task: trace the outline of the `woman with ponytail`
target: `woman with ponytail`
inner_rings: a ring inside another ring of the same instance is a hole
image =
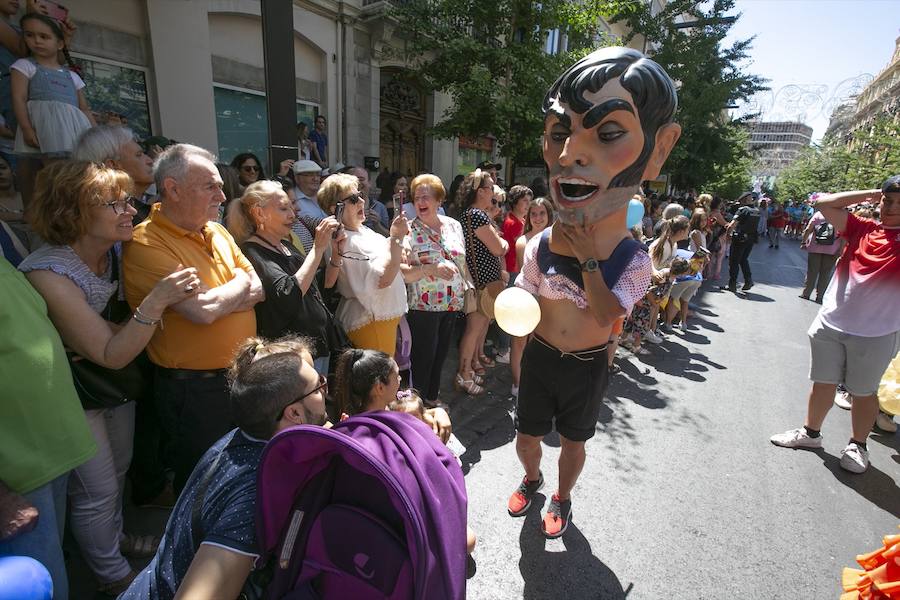
[[[311,338],[316,370],[322,374],[327,374],[329,357],[337,342],[333,317],[324,304],[315,279],[316,273],[329,245],[338,242],[331,237],[338,227],[335,217],[324,218],[316,228],[314,245],[305,257],[289,240],[295,216],[290,200],[278,182],[263,180],[248,185],[243,196],[232,201],[228,212],[227,227],[260,277],[266,298],[255,305],[258,334],[268,338],[277,338],[290,334],[297,334]]]

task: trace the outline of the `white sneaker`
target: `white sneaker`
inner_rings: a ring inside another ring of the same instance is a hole
[[[663,338],[658,335],[653,331],[648,331],[643,335],[643,339],[651,343],[656,344],[660,344],[663,342]]]
[[[511,395],[512,397],[517,399],[519,394],[519,386],[513,385],[511,387]]]
[[[507,350],[501,353],[495,354],[494,359],[496,363],[501,364],[510,364],[510,352],[511,351]]]
[[[815,438],[809,436],[804,427],[795,429],[779,434],[774,435],[769,439],[775,445],[788,448],[821,448],[823,436],[821,434]]]
[[[854,442],[850,442],[841,454],[840,465],[845,470],[855,473],[863,473],[867,468],[869,464],[868,451],[860,447]]]
[[[878,430],[888,433],[895,433],[898,428],[897,424],[889,414],[879,411],[876,417],[875,426]]]
[[[839,407],[845,410],[850,410],[852,405],[852,399],[848,391],[837,391],[835,395],[834,403]]]

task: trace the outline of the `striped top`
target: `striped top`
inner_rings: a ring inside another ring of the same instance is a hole
[[[93,310],[99,313],[103,311],[113,294],[119,290],[118,281],[111,281],[110,265],[112,261],[108,261],[106,272],[101,277],[94,274],[69,245],[63,246],[45,245],[25,258],[18,268],[24,273],[36,270],[48,270],[68,278],[76,284],[84,292],[86,300]],[[111,251],[120,253],[120,244],[116,244]]]

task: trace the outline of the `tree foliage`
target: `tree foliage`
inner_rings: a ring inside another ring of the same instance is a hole
[[[714,166],[712,176],[702,188],[703,191],[728,199],[736,198],[751,188],[751,174],[754,160],[748,149],[749,132],[739,124],[732,123],[727,126],[725,143],[723,145],[727,153],[722,155]]]
[[[409,67],[409,75],[425,92],[442,92],[452,97],[453,105],[429,132],[440,138],[495,136],[500,145],[501,154],[520,160],[532,160],[539,156],[543,120],[540,109],[545,92],[565,68],[592,50],[613,43],[597,31],[599,18],[619,9],[619,3],[611,0],[589,0],[581,3],[564,0],[544,0],[539,3],[521,0],[409,0],[396,4],[392,15],[400,24],[396,34],[403,39],[400,49],[385,51],[404,60]],[[548,34],[557,30],[567,39],[566,51],[553,54],[545,52]]]
[[[816,192],[833,192],[877,188],[890,176],[900,173],[900,137],[897,126],[890,117],[881,117],[874,122],[871,127],[859,129],[852,134],[852,139],[847,145],[842,141],[827,139],[820,145],[805,149],[798,159],[779,173],[774,184],[779,197],[799,199]]]
[[[750,167],[744,147],[745,139],[736,132],[735,124],[728,119],[724,109],[741,100],[747,100],[755,93],[766,89],[764,79],[744,72],[739,64],[747,58],[753,39],[741,40],[724,47],[723,42],[733,24],[723,20],[734,7],[735,0],[715,0],[701,3],[694,0],[670,0],[659,14],[653,15],[648,2],[635,2],[622,4],[612,20],[625,23],[632,32],[625,42],[640,34],[646,35],[648,54],[666,70],[679,86],[679,107],[675,119],[682,125],[682,135],[665,166],[675,187],[682,190],[701,189],[715,182],[732,190],[743,177],[744,168],[749,184]],[[684,29],[674,29],[675,17],[683,17],[697,25]]]

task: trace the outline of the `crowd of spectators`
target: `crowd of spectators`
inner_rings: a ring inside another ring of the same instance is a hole
[[[456,391],[479,397],[497,364],[510,365],[513,397],[518,394],[526,338],[510,337],[492,325],[494,298],[517,280],[529,242],[555,222],[545,180],[502,188],[497,164],[486,161],[447,187],[435,174],[380,173],[373,187],[368,170],[356,165],[329,165],[325,116],[316,117],[314,131],[298,123],[298,158],[281,162],[268,177],[260,157],[242,152],[226,165],[205,149],[157,136],[140,143],[126,126],[95,124],[78,76],[60,61],[72,26],[32,12],[16,27],[0,24],[10,91],[0,95],[0,112],[16,143],[0,147],[0,295],[2,373],[15,401],[2,409],[3,457],[17,457],[0,472],[0,515],[18,515],[0,534],[0,553],[34,556],[50,571],[58,598],[67,598],[67,581],[61,547],[67,504],[72,533],[103,594],[127,598],[169,598],[177,592],[237,596],[253,566],[255,473],[265,442],[282,429],[301,424],[317,426],[385,408],[411,414],[448,442],[451,428],[440,387],[447,356],[457,350]],[[804,203],[777,204],[747,193],[732,203],[706,194],[684,197],[640,195],[646,214],[631,232],[647,251],[654,269],[651,284],[632,312],[614,327],[607,356],[613,374],[617,344],[640,356],[676,332],[691,330],[691,302],[705,280],[719,281],[726,259],[731,292],[741,271],[744,292],[754,286],[747,257],[761,237],[777,250],[783,237],[798,237],[809,254],[809,268],[802,297],[820,302],[843,243],[840,235]],[[132,535],[124,530],[123,499],[128,475],[134,505],[174,509],[164,536]],[[127,558],[153,556],[150,566],[138,575]],[[397,362],[406,343],[410,366],[404,375]],[[467,552],[474,549],[475,535],[467,530]]]

